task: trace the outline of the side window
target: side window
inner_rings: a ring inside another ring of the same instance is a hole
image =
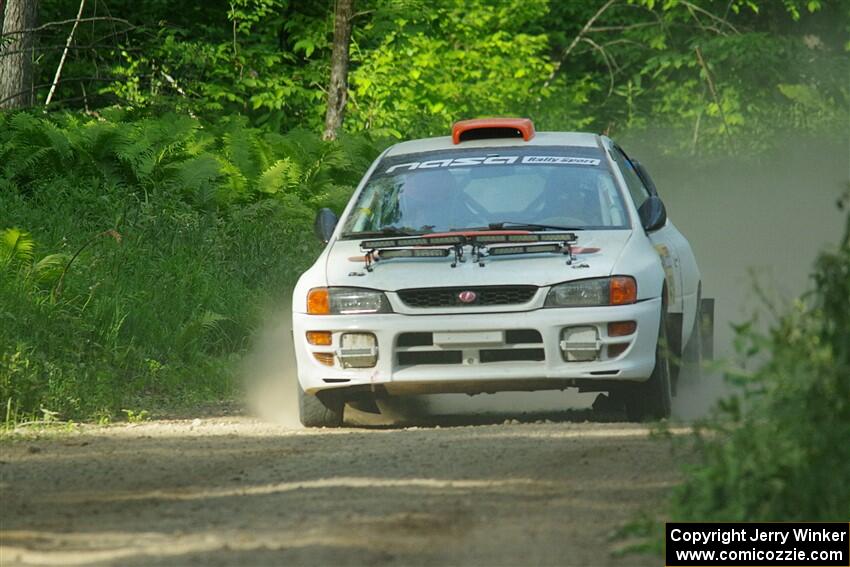
[[[619,148],[615,146],[612,150],[612,156],[619,167],[622,173],[635,206],[639,208],[650,195],[634,168],[632,164]]]

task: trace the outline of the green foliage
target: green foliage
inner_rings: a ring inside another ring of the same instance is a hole
[[[349,195],[368,152],[373,158],[377,150],[365,139],[349,146],[359,151],[349,154],[344,142],[326,143],[304,130],[282,136],[246,127],[242,119],[224,120],[214,125],[176,114],[155,118],[108,112],[109,119],[83,119],[72,114],[38,118],[28,114],[0,115],[0,202],[4,203],[0,220],[0,398],[18,415],[32,414],[44,406],[67,417],[113,416],[122,408],[186,402],[229,394],[233,367],[258,321],[260,307],[270,296],[281,297],[318,251],[318,244],[307,238],[315,208],[339,203],[338,193]]]
[[[529,23],[547,17],[548,3],[544,0],[513,0],[495,3],[478,0],[442,0],[434,2],[408,2],[403,13],[398,13],[388,22],[372,22],[360,32],[367,36],[375,27],[380,27],[382,35],[372,48],[355,50],[353,56],[354,69],[351,75],[351,103],[347,126],[348,130],[374,129],[400,136],[446,135],[453,121],[480,115],[521,114],[546,94],[543,84],[552,67],[548,59],[548,42],[545,34],[525,32]]]
[[[708,434],[701,438],[699,463],[690,468],[686,482],[675,493],[673,515],[676,520],[715,521],[843,521],[850,516],[850,442],[850,306],[850,218],[848,214],[845,235],[837,251],[821,253],[816,265],[814,293],[782,316],[767,336],[761,336],[745,326],[738,332],[742,351],[751,359],[766,354],[766,360],[755,371],[738,373],[735,377],[742,393],[724,402],[720,418],[709,427]]]
[[[0,233],[0,265],[6,273],[14,267],[21,264],[31,262],[34,243],[30,235],[16,228],[8,228]]]
[[[535,119],[540,129],[606,131],[617,136],[656,137],[667,151],[700,155],[767,151],[785,132],[838,132],[848,122],[850,58],[850,5],[847,0],[622,0],[589,2],[452,0],[358,0],[353,23],[346,130],[407,138],[446,133],[453,120],[486,115],[527,115]],[[303,127],[318,132],[323,122],[333,33],[333,3],[286,0],[212,0],[208,2],[111,0],[109,12],[128,22],[94,21],[80,27],[56,97],[62,105],[90,109],[113,105],[190,113],[216,123],[220,115],[240,114],[273,133]],[[75,0],[42,0],[41,21],[67,20],[79,6]],[[37,64],[40,85],[50,84],[60,52],[46,47]],[[41,46],[63,45],[67,28],[50,25],[39,36]],[[199,158],[198,166],[213,170],[212,160]]]
[[[188,109],[211,118],[221,113],[241,113],[250,115],[256,124],[269,124],[275,129],[306,124],[317,127],[323,116],[324,93],[317,86],[324,84],[328,73],[329,33],[332,29],[331,3],[319,2],[301,6],[282,0],[237,0],[222,6],[218,26],[204,21],[183,21],[169,5],[161,16],[163,25],[155,29],[155,40],[141,39],[145,47],[141,50],[121,49],[108,71],[118,80],[98,86],[98,94],[115,97],[132,106],[147,106],[167,100],[178,109]]]
[[[850,73],[850,59],[840,49],[845,37],[836,21],[849,22],[848,2],[802,2],[736,1],[731,3],[641,0],[628,3],[614,2],[582,35],[582,27],[603,4],[553,3],[552,19],[567,24],[549,34],[560,68],[551,84],[551,94],[539,111],[540,121],[556,129],[565,123],[608,132],[621,138],[653,136],[666,151],[698,155],[757,154],[767,150],[787,133],[827,133],[843,135],[841,128],[847,123],[850,93],[845,79]]]
[[[149,413],[145,410],[136,411],[128,409],[123,409],[121,410],[126,416],[128,422],[133,423],[140,423],[145,421],[149,419]]]

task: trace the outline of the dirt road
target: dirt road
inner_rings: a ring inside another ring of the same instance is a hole
[[[670,442],[651,438],[647,427],[620,423],[520,423],[388,429],[296,430],[239,417],[217,417],[205,419],[165,421],[107,427],[89,427],[75,433],[0,441],[0,563],[4,565],[266,565],[659,565],[657,557],[613,553],[624,543],[611,539],[613,532],[643,511],[654,512],[677,477],[680,457],[671,454]]]

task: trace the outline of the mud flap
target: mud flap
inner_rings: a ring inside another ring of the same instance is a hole
[[[380,414],[381,412],[376,402],[374,394],[362,392],[364,393],[359,393],[346,399],[347,405],[359,411],[374,414]]]
[[[714,331],[715,309],[715,298],[701,298],[700,313],[701,336],[702,342],[701,348],[702,352],[702,356],[704,360],[714,360]]]
[[[672,393],[676,396],[678,382],[684,355],[684,347],[682,344],[683,322],[683,315],[680,313],[668,313],[667,318],[667,333],[666,331],[667,342],[666,346],[668,358],[670,361],[670,377]]]

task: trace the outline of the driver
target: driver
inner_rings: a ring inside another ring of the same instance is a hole
[[[570,168],[569,175],[564,175],[557,169],[548,177],[541,195],[541,200],[543,204],[541,214],[546,217],[550,224],[560,224],[573,225],[579,222],[584,226],[598,226],[603,224],[597,188],[594,182],[595,176],[578,174],[574,168]]]
[[[456,215],[456,207],[458,203],[458,187],[453,175],[445,169],[437,169],[429,171],[419,171],[406,175],[400,194],[400,207],[402,214],[401,225],[417,230],[424,230],[447,229],[452,226],[451,221]]]

